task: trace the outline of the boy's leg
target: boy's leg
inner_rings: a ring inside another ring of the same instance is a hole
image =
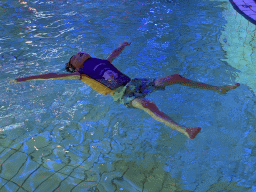
[[[234,89],[241,85],[238,83],[237,83],[233,86],[229,85],[219,86],[208,85],[208,84],[198,82],[187,79],[182,76],[178,74],[168,76],[159,78],[155,80],[155,85],[158,86],[167,86],[173,84],[180,84],[191,87],[205,89],[212,90],[222,94],[224,94],[231,89]]]
[[[193,139],[199,133],[201,129],[200,127],[192,128],[187,127],[178,125],[176,122],[175,122],[168,116],[159,110],[156,105],[152,102],[144,98],[137,98],[132,101],[132,103],[133,107],[138,108],[143,110],[153,117],[156,120],[163,123],[167,126],[180,132],[186,135],[188,138]]]

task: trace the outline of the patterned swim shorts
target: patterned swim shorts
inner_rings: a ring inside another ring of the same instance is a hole
[[[123,86],[116,91],[114,93],[112,96],[114,101],[117,102],[124,104],[126,107],[130,108],[134,108],[132,105],[132,101],[136,98],[140,97],[144,97],[143,98],[150,93],[151,93],[157,90],[165,90],[165,87],[156,87],[154,83],[154,80],[156,79],[138,78],[134,78],[136,79],[133,79],[124,86]]]

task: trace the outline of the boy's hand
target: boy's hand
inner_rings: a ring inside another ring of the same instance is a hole
[[[124,47],[131,44],[131,41],[130,43],[128,42],[124,42],[124,44],[123,42],[121,46]]]
[[[16,79],[12,79],[14,80],[9,81],[9,83],[17,83]]]
[[[16,78],[18,79],[14,79],[10,81],[8,82],[10,83],[16,83],[20,82],[25,81],[25,78]]]

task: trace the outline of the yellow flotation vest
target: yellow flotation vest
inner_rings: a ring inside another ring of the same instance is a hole
[[[81,74],[81,81],[82,81],[86,84],[88,85],[94,90],[101,94],[105,95],[109,94],[113,95],[113,94],[116,90],[120,88],[120,87],[114,90],[112,90],[99,82],[93,79],[87,75],[85,74]]]

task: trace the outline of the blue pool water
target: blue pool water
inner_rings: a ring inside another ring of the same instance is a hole
[[[0,191],[98,191],[102,192],[123,191],[131,192],[204,191],[256,191],[255,179],[256,145],[255,65],[254,58],[255,53],[254,26],[238,15],[227,0],[211,1],[142,0],[134,1],[125,0],[93,1],[64,0],[54,1],[4,1],[0,1],[0,28],[2,32],[0,36],[0,90]],[[192,140],[156,121],[143,111],[136,109],[129,109],[120,104],[113,102],[112,97],[99,94],[79,80],[30,81],[16,84],[8,84],[14,78],[52,72],[57,73],[64,73],[65,64],[72,55],[80,51],[89,53],[92,57],[105,58],[125,41],[132,42],[112,63],[121,71],[132,78],[160,77],[178,73],[192,80],[214,85],[242,83],[240,87],[223,95],[212,91],[176,85],[168,86],[164,92],[158,91],[145,97],[152,101],[165,113],[181,125],[192,127],[198,126],[202,128],[201,132]]]

